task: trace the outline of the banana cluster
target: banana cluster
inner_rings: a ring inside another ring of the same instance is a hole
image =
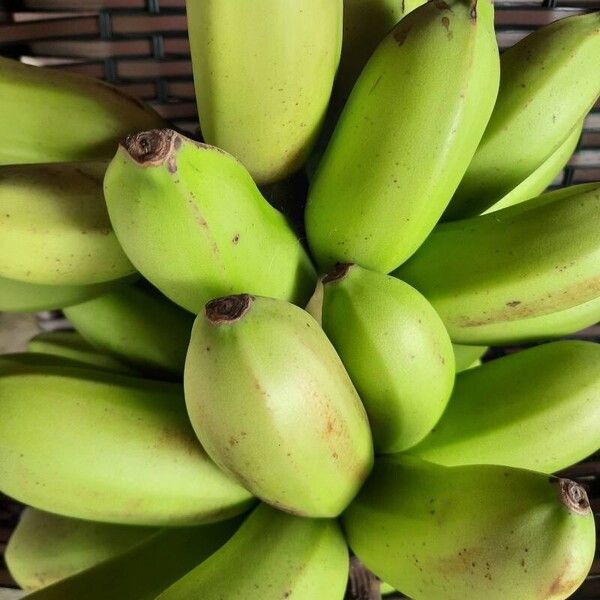
[[[62,310],[74,330],[41,333],[21,353],[0,355],[0,491],[27,505],[5,552],[10,573],[32,600],[341,600],[362,586],[347,577],[358,561],[378,579],[416,600],[560,600],[570,597],[587,575],[595,553],[594,518],[584,487],[556,474],[600,449],[600,344],[562,339],[600,321],[600,181],[545,193],[577,146],[587,113],[600,94],[600,12],[574,16],[546,25],[499,56],[491,0],[254,0],[189,0],[188,21],[202,142],[182,135],[136,99],[94,80],[0,59],[0,247],[0,312]],[[526,349],[487,361],[489,346],[528,344]]]

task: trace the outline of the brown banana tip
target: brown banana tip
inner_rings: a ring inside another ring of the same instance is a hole
[[[254,297],[248,294],[239,294],[215,299],[207,303],[205,307],[205,314],[208,321],[215,325],[230,324],[240,320],[248,311],[252,304]]]
[[[571,480],[560,478],[558,482],[559,488],[560,499],[563,505],[572,512],[582,515],[586,515],[590,513],[591,510],[589,500],[585,489],[579,484]]]
[[[133,160],[144,166],[153,166],[163,164],[172,154],[173,150],[178,150],[182,143],[181,137],[174,131],[170,129],[156,129],[129,135],[119,143],[126,150]]]
[[[341,280],[347,275],[350,269],[355,263],[337,263],[335,267],[322,278],[322,283],[325,284]]]
[[[471,20],[477,20],[477,0],[472,0],[469,14]]]

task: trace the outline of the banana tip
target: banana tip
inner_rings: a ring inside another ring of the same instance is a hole
[[[322,278],[322,283],[325,284],[341,280],[347,275],[350,269],[353,265],[353,263],[337,263],[335,267]]]
[[[133,160],[143,166],[153,166],[160,165],[167,161],[172,172],[176,169],[173,153],[181,147],[182,141],[180,136],[174,131],[170,129],[155,129],[148,131],[129,135],[119,143],[126,151]]]
[[[577,514],[585,515],[589,514],[591,510],[589,500],[585,489],[577,483],[571,480],[561,478],[559,481],[559,489],[560,499],[562,503],[568,510]]]
[[[230,324],[239,320],[247,313],[251,306],[254,299],[250,294],[240,294],[219,298],[208,302],[205,307],[205,314],[208,321],[215,325]]]

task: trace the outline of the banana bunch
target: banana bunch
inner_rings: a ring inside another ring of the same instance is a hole
[[[600,450],[600,343],[562,338],[600,321],[600,181],[547,192],[579,143],[588,111],[600,93],[600,12],[570,17],[542,27],[499,57],[491,0],[206,0],[186,3],[203,143],[185,136],[144,105],[97,81],[0,59],[0,242],[0,312],[61,310],[67,322],[30,340],[24,353],[0,354],[0,491],[27,506],[4,554],[14,580],[35,600],[338,600],[398,590],[415,600],[564,600],[574,593],[589,572],[595,553],[594,519],[584,487],[556,474]]]

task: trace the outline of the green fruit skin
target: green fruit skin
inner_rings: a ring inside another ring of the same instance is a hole
[[[150,375],[182,375],[194,318],[192,314],[183,310],[153,290],[135,287],[126,287],[117,291],[65,309],[65,315],[84,339],[100,350],[113,356],[123,363],[131,365]]]
[[[324,279],[324,290],[322,327],[341,358],[364,404],[368,415],[376,453],[398,452],[413,446],[427,435],[442,415],[452,391],[454,380],[454,355],[449,337],[439,316],[423,296],[413,288],[397,279],[353,265],[348,267],[344,275],[334,280]]]
[[[102,191],[102,182],[107,163],[72,163],[64,164],[0,166],[0,276],[30,283],[46,285],[89,285],[119,279],[136,272],[123,252],[111,227]]]
[[[573,333],[600,320],[600,229],[597,225],[600,217],[600,183],[572,186],[490,214],[439,225],[413,258],[393,274],[412,285],[427,297],[443,320],[453,342],[461,344],[489,344],[494,345],[540,339]]]
[[[151,526],[199,524],[223,519],[246,510],[251,501],[250,494],[224,475],[210,460],[198,443],[186,415],[181,385],[146,380],[72,366],[64,367],[15,361],[2,357],[0,363],[0,490],[13,498],[42,510],[66,516],[108,523]]]
[[[347,581],[349,563],[347,546],[338,524],[331,520],[306,519],[286,514],[261,503],[253,512],[229,541],[210,557],[161,594],[156,600],[187,600],[191,598],[201,598],[205,600],[248,600],[254,598],[265,600],[279,600],[285,598],[332,600],[342,600]]]
[[[455,361],[455,372],[458,373],[466,370],[470,368],[485,354],[488,349],[488,346],[470,346],[457,344],[453,344],[453,349]]]
[[[148,144],[171,144],[163,159],[138,163],[122,145],[109,167],[105,179],[105,194],[112,224],[125,251],[143,275],[171,300],[197,315],[209,299],[229,294],[248,292],[304,303],[312,292],[316,276],[309,258],[284,216],[266,202],[243,166],[231,156],[215,148],[198,144],[173,132],[164,130],[142,134],[136,138]]]
[[[214,461],[260,499],[286,511],[310,517],[335,517],[346,507],[368,474],[373,461],[373,448],[367,417],[359,397],[339,358],[320,327],[308,313],[288,303],[268,298],[254,297],[242,318],[216,325],[202,312],[195,322],[184,374],[186,404],[191,422],[203,446]]]
[[[558,471],[582,460],[600,448],[600,344],[581,341],[562,341],[539,346],[497,359],[458,376],[451,400],[443,416],[429,436],[409,452],[429,461],[449,466],[469,464],[498,464],[550,473]]]
[[[230,538],[240,524],[240,518],[227,521],[190,528],[170,528],[162,529],[127,552],[35,592],[26,598],[32,600],[154,600],[161,592],[215,552]]]
[[[52,331],[41,333],[30,340],[26,347],[29,353],[52,355],[60,359],[65,359],[77,362],[81,365],[123,374],[136,375],[133,370],[110,355],[104,354],[97,350],[81,337],[76,331]]]
[[[0,96],[2,100],[2,111],[0,115],[0,129],[3,133],[0,143],[0,164],[21,164],[109,159],[114,153],[118,139],[133,132],[162,126],[163,121],[152,109],[120,90],[97,79],[67,72],[30,66],[15,60],[0,58]]]
[[[600,13],[596,12],[558,20],[537,30],[503,53],[501,59],[501,83],[495,107],[484,135],[472,161],[445,214],[447,221],[476,215],[493,205],[518,186],[543,164],[561,145],[594,104],[600,92],[600,69],[589,67],[600,63]]]
[[[530,471],[490,465],[445,467],[401,455],[378,458],[371,477],[343,516],[343,524],[350,547],[368,568],[390,584],[415,600],[463,600],[470,598],[537,600],[558,600],[568,598],[583,581],[592,564],[595,545],[595,533],[593,516],[588,504],[578,512],[569,508],[560,500],[560,480]]]
[[[257,183],[262,184],[280,180],[298,170],[304,163],[315,141],[327,109],[340,56],[342,37],[343,0],[264,0],[245,2],[215,0],[187,1],[187,12],[195,87],[203,137],[209,143],[222,148],[238,158],[247,168]],[[260,40],[260,51],[248,51],[255,40]]]
[[[429,2],[407,15],[381,43],[363,70],[350,96],[312,182],[305,215],[309,245],[321,269],[328,270],[337,262],[352,262],[376,271],[389,273],[410,256],[429,234],[448,203],[475,151],[492,110],[498,86],[499,60],[493,25],[493,7],[488,0],[478,0],[475,20],[471,4],[464,0],[453,0],[448,3]]]
[[[50,585],[125,552],[155,532],[153,528],[138,527],[104,524],[68,518],[27,507],[24,511],[17,526],[11,536],[5,551],[5,560],[11,575],[22,589],[33,590]]]

